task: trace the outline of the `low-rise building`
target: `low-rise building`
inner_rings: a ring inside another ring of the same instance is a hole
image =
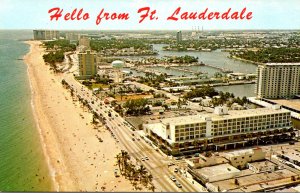
[[[224,157],[230,161],[231,165],[238,168],[245,168],[249,162],[251,162],[260,161],[265,159],[266,153],[260,148],[256,148],[252,149],[248,149],[235,151],[229,152],[224,154]]]
[[[266,161],[260,162],[254,162],[246,164],[248,165],[247,167],[251,170],[256,173],[265,172],[272,172],[279,168],[278,165],[274,164],[274,163],[267,160]]]
[[[194,170],[194,175],[198,177],[198,179],[202,181],[202,183],[214,182],[217,181],[229,179],[233,178],[239,175],[241,172],[240,170],[234,167],[227,163],[226,164],[222,164],[214,166],[206,167],[199,169]]]
[[[201,154],[199,154],[199,157],[194,157],[190,159],[187,159],[186,162],[187,163],[189,168],[192,169],[194,169],[206,167],[218,165],[228,163],[230,162],[226,159],[224,157],[213,154],[210,156],[205,156]]]

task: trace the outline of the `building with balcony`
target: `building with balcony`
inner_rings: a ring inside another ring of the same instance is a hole
[[[257,69],[257,75],[256,94],[258,98],[268,98],[272,99],[287,98],[292,98],[300,93],[300,63],[267,63],[269,64],[260,65]]]
[[[78,53],[79,71],[79,78],[82,79],[87,79],[92,77],[96,75],[97,73],[96,57],[96,53],[94,53],[89,50],[85,51],[87,52],[82,52]]]
[[[163,149],[168,153],[175,155],[185,152],[189,152],[191,153],[206,150],[219,150],[240,147],[247,145],[255,145],[259,143],[270,143],[274,140],[281,140],[293,138],[294,132],[291,123],[291,116],[289,111],[281,109],[277,106],[271,109],[269,108],[262,108],[243,110],[238,110],[228,111],[226,107],[220,107],[216,108],[214,113],[163,119],[159,123],[149,124],[144,124],[144,132]]]

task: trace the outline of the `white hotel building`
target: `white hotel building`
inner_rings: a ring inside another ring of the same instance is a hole
[[[268,63],[263,65],[258,66],[257,71],[257,76],[256,93],[258,98],[269,98],[273,99],[280,98],[292,98],[295,96],[300,94],[300,63]]]
[[[259,141],[263,140],[268,141],[270,137],[281,138],[281,139],[288,138],[292,135],[293,129],[291,123],[291,119],[290,112],[279,108],[279,106],[274,106],[272,109],[268,108],[261,108],[246,110],[227,111],[227,107],[217,107],[214,113],[210,114],[204,114],[191,116],[187,116],[163,119],[160,123],[146,124],[144,126],[144,132],[154,141],[164,148],[170,153],[177,154],[181,152],[201,150],[217,150],[230,148],[234,148],[238,146],[251,145],[255,145]]]

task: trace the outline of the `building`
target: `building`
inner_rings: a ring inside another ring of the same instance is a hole
[[[245,168],[249,162],[253,162],[258,161],[265,160],[266,154],[267,153],[263,152],[261,148],[256,148],[252,149],[248,149],[236,151],[229,152],[224,154],[224,157],[229,160],[231,165],[238,168]]]
[[[269,98],[273,99],[282,98],[293,98],[294,96],[299,94],[300,90],[300,63],[267,63],[269,64],[260,65],[257,69],[257,77],[256,94],[258,98]]]
[[[199,169],[195,169],[194,172],[195,177],[199,179],[204,184],[208,182],[212,182],[229,179],[233,178],[239,175],[241,172],[240,170],[234,167],[227,163],[223,164],[213,166],[207,167],[206,167]]]
[[[92,51],[88,50],[85,52],[81,52],[78,54],[79,70],[79,78],[82,79],[87,79],[92,77],[96,75],[97,73],[96,56],[96,54],[91,52]]]
[[[187,159],[185,160],[188,165],[188,168],[191,169],[196,169],[200,168],[213,166],[222,164],[229,163],[229,161],[225,158],[221,156],[213,154],[209,156],[204,156],[206,155],[199,154],[199,157],[194,157],[190,159]]]
[[[182,41],[182,32],[180,31],[178,31],[176,35],[176,37],[177,43],[183,42]]]
[[[247,167],[251,170],[256,173],[267,172],[271,172],[275,171],[280,168],[279,166],[274,163],[270,161],[267,160],[262,162],[255,162],[246,164],[248,165]]]
[[[261,143],[271,142],[273,140],[279,140],[290,139],[294,133],[291,123],[291,116],[289,111],[274,107],[273,109],[267,108],[262,108],[243,110],[237,110],[229,111],[224,107],[215,108],[215,113],[210,113],[196,115],[162,119],[160,123],[152,124],[144,124],[144,132],[149,135],[149,137],[157,143],[168,153],[175,155],[180,154],[180,152],[199,152],[199,150],[219,150],[239,147],[243,147],[246,145],[256,145],[258,142]]]
[[[90,39],[88,37],[82,36],[81,38],[80,36],[79,42],[79,46],[83,46],[87,48],[88,49],[90,49]]]
[[[35,40],[50,40],[59,39],[60,37],[60,32],[56,30],[33,30],[34,41]]]
[[[79,35],[77,33],[71,32],[67,32],[66,35],[66,39],[70,41],[71,43],[76,42],[79,40]]]

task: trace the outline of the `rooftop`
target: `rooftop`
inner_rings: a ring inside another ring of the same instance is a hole
[[[229,190],[230,192],[234,192],[242,190],[244,192],[258,191],[262,189],[265,186],[275,186],[277,182],[276,181],[282,180],[286,181],[285,183],[289,182],[291,180],[291,176],[295,175],[296,174],[291,171],[286,169],[281,169],[283,170],[278,170],[274,172],[268,173],[266,173],[266,172],[249,175],[244,176],[236,177],[238,184],[235,183],[235,179],[231,179],[223,180],[215,182],[212,182],[213,185],[220,188],[222,192],[224,190]]]
[[[240,173],[240,170],[234,167],[227,163],[226,164],[222,164],[214,166],[206,167],[200,168],[202,169],[196,169],[195,171],[205,178],[213,178],[217,176],[220,176],[228,174],[233,174]]]
[[[276,110],[268,108],[257,108],[257,109],[237,110],[228,111],[228,114],[224,115],[219,115],[212,113],[201,114],[189,116],[185,116],[172,118],[167,118],[160,121],[165,125],[169,124],[176,125],[180,125],[188,123],[192,124],[195,123],[205,122],[205,118],[207,118],[211,117],[213,122],[214,121],[219,120],[224,120],[236,118],[242,118],[246,117],[259,116],[272,114],[283,113],[288,113],[289,111],[281,109]]]
[[[300,63],[267,63],[264,65],[271,66],[300,66]]]
[[[225,154],[230,157],[233,156],[237,156],[249,154],[254,154],[254,151],[257,150],[261,150],[261,148],[252,149],[252,148],[250,149],[236,150],[235,151],[227,152]]]

